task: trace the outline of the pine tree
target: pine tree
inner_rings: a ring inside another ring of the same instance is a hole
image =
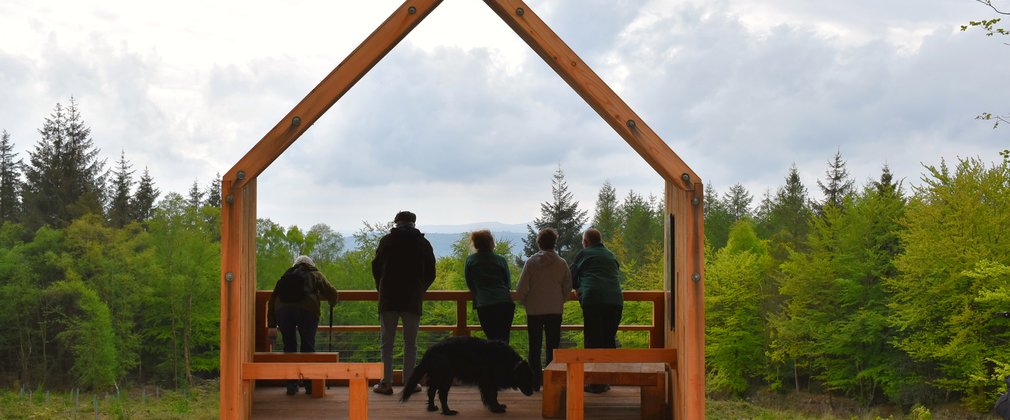
[[[155,201],[160,194],[160,191],[154,187],[153,179],[150,175],[146,166],[135,191],[130,201],[130,214],[131,220],[139,222],[147,221],[152,215]]]
[[[599,230],[604,238],[612,238],[617,235],[620,223],[619,216],[619,208],[616,196],[616,191],[609,181],[605,181],[604,185],[600,189],[596,203],[596,208],[592,222],[592,226]]]
[[[656,198],[650,196],[648,200],[630,190],[621,205],[622,227],[621,234],[623,252],[619,253],[624,257],[623,263],[630,266],[634,266],[646,262],[647,251],[649,246],[663,241],[662,218],[657,216],[655,211],[656,205]]]
[[[804,248],[809,228],[809,221],[811,214],[806,187],[801,182],[797,168],[793,164],[786,178],[786,184],[778,190],[769,203],[762,203],[762,207],[767,215],[759,226],[759,236],[771,239],[773,243],[771,252],[778,261],[783,261],[788,253],[786,248],[801,252]]]
[[[725,207],[732,218],[733,223],[744,218],[748,218],[752,216],[750,206],[753,198],[744,186],[738,183],[732,186],[728,192],[723,197]]]
[[[98,159],[99,149],[95,148],[90,135],[90,129],[84,125],[75,101],[71,99],[69,106],[65,108],[57,102],[53,112],[45,121],[39,132],[42,137],[30,155],[30,163],[25,169],[25,181],[22,201],[26,225],[33,230],[43,225],[62,228],[78,217],[90,213],[101,215],[103,210],[105,176],[104,169],[105,162]]]
[[[823,208],[829,205],[839,208],[844,199],[854,194],[854,181],[849,177],[849,173],[845,167],[846,162],[842,158],[839,149],[834,156],[832,161],[828,162],[828,168],[825,173],[827,180],[826,184],[818,180],[817,183],[825,197],[823,202],[818,205],[816,211],[823,216]]]
[[[19,221],[20,217],[21,203],[19,197],[22,190],[20,176],[21,168],[22,164],[20,160],[16,160],[17,153],[12,153],[14,146],[7,131],[3,131],[0,135],[0,224],[7,221],[14,222]]]
[[[112,171],[112,181],[109,191],[110,200],[109,207],[107,211],[109,223],[115,227],[122,227],[131,221],[131,208],[130,197],[131,189],[134,183],[132,165],[125,159],[125,151],[121,151],[121,157]]]
[[[208,206],[220,208],[222,206],[221,177],[219,173],[217,173],[208,186],[204,193],[206,197],[206,205]]]
[[[556,247],[558,254],[570,262],[576,253],[581,249],[581,239],[582,229],[587,220],[587,211],[578,211],[578,202],[574,200],[572,193],[568,191],[563,172],[559,166],[553,177],[552,188],[552,195],[553,201],[541,203],[541,216],[534,220],[533,226],[527,225],[528,234],[524,241],[524,254],[528,257],[537,252],[536,236],[539,231],[546,227],[551,227],[558,231],[559,237]]]
[[[705,237],[713,251],[717,251],[725,246],[727,242],[730,229],[733,223],[733,219],[724,202],[719,199],[711,183],[705,186],[705,198],[704,215]]]
[[[200,190],[197,180],[194,180],[189,191],[187,202],[188,206],[193,209],[199,209],[203,202],[203,198],[204,192]]]

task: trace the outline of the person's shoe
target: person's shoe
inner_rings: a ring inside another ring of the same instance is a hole
[[[586,392],[597,394],[603,393],[609,391],[610,388],[609,385],[599,384],[591,384],[589,385],[585,385],[584,390]]]
[[[310,380],[305,380],[304,383],[305,390],[305,394],[310,395],[312,394],[312,381]]]
[[[422,392],[422,387],[419,385],[415,385],[414,390],[413,392],[416,393]]]
[[[298,386],[297,382],[287,382],[287,389],[286,394],[289,395],[294,395],[298,393]]]
[[[372,387],[373,392],[380,394],[387,395],[392,395],[393,391],[392,387],[389,383],[381,382]]]

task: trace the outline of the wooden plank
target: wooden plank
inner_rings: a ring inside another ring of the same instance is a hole
[[[670,364],[672,369],[676,369],[678,358],[676,349],[555,349],[553,361],[560,363],[578,362],[583,363],[612,363],[635,362],[664,362]]]
[[[382,363],[256,363],[248,362],[242,364],[242,379],[246,381],[258,379],[372,379],[381,379],[383,367]]]
[[[230,187],[239,188],[256,177],[266,168],[311,126],[359,80],[393,48],[432,11],[440,4],[442,0],[407,0],[397,9],[311,91],[247,153],[226,173],[225,178],[238,180]],[[240,171],[244,172],[245,179],[238,179],[237,175]],[[300,120],[299,124],[292,123],[296,117]]]
[[[547,25],[521,0],[485,0],[486,4],[536,52],[577,93],[648,163],[666,180],[679,180],[684,173],[694,181],[699,178],[693,171],[612,89]]]
[[[253,356],[253,363],[289,363],[293,362],[314,363],[335,363],[339,362],[339,352],[324,352],[302,353],[285,353],[263,352],[256,352]]]
[[[255,290],[255,218],[256,183],[252,182],[237,190],[226,188],[225,203],[222,209],[222,231],[221,294],[220,413],[221,418],[248,418],[251,414],[253,388],[251,383],[241,380],[241,364],[252,359],[255,332],[253,327]],[[233,186],[233,179],[222,179],[222,186]]]
[[[579,362],[568,362],[566,389],[566,418],[570,420],[584,420],[584,394],[582,391],[584,387],[584,365]]]

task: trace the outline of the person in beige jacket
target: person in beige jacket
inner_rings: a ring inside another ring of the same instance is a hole
[[[518,300],[525,308],[527,316],[529,347],[528,361],[534,372],[534,389],[539,389],[542,384],[542,369],[552,361],[554,349],[559,348],[563,307],[572,289],[572,281],[570,271],[566,261],[555,252],[558,234],[552,227],[539,230],[536,240],[540,251],[530,257],[524,265],[516,290]],[[541,346],[544,334],[546,334],[546,355],[544,365],[540,364]]]

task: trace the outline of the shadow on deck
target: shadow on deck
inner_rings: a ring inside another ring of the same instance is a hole
[[[285,387],[257,387],[254,392],[252,418],[257,420],[280,419],[284,420],[325,418],[334,419],[348,419],[348,388],[344,386],[332,386],[323,398],[314,399],[302,393],[292,396],[285,395]],[[472,386],[453,386],[449,396],[449,406],[460,413],[454,418],[490,418],[516,420],[541,419],[542,393],[538,392],[528,397],[517,391],[510,390],[499,392],[499,401],[508,406],[506,414],[493,414],[482,405],[477,388]],[[585,419],[640,419],[640,387],[614,386],[609,392],[602,394],[585,394]],[[399,396],[400,387],[394,387],[395,394],[388,396],[368,392],[369,419],[448,419],[453,417],[443,416],[436,412],[426,412],[426,392],[414,394],[409,402],[400,404]]]

